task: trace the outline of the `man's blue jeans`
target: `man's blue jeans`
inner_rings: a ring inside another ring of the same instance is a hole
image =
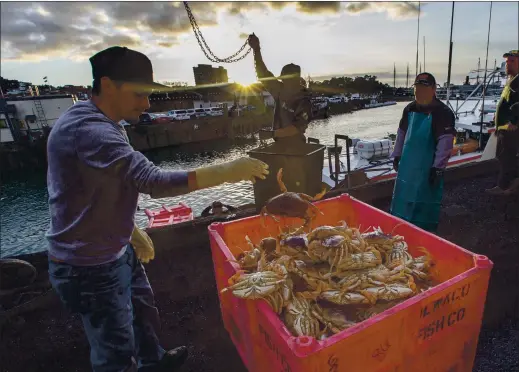
[[[152,366],[162,359],[165,352],[160,346],[156,332],[161,327],[158,311],[154,304],[154,295],[143,267],[136,257],[133,247],[129,244],[124,254],[116,261],[97,266],[85,267],[74,266],[49,260],[49,275],[51,283],[65,305],[72,313],[80,313],[91,350],[90,356],[93,372],[137,371],[137,367]]]

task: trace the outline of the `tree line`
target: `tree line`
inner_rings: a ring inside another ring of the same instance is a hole
[[[366,94],[374,94],[379,93],[386,94],[393,91],[393,88],[387,84],[384,84],[377,80],[377,76],[365,75],[364,76],[350,77],[345,76],[341,77],[334,77],[328,80],[320,81],[314,81],[310,80],[308,86],[309,90],[316,93],[320,93],[329,95],[334,94],[351,94],[355,93]]]

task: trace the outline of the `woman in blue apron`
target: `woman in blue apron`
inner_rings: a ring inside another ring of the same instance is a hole
[[[453,112],[444,104],[436,98],[436,80],[430,73],[420,73],[415,80],[415,100],[404,109],[402,118],[399,125],[394,151],[392,155],[394,159],[394,168],[398,172],[395,184],[390,211],[392,215],[403,219],[425,230],[435,232],[438,226],[443,192],[443,172],[451,155],[455,133],[455,118]]]

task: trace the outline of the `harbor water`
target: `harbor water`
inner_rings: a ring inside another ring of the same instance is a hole
[[[46,186],[46,174],[43,170],[41,173],[35,173],[19,175],[8,180],[2,185],[0,199],[1,257],[11,256],[45,250],[47,244],[44,235],[49,225],[48,196]],[[360,138],[381,138],[396,132],[403,108],[409,103],[401,102],[395,105],[358,111],[348,114],[333,116],[327,119],[314,121],[309,125],[306,135],[320,140],[322,144],[333,145],[335,133]],[[242,156],[259,145],[259,141],[252,139],[240,139],[232,141],[223,140],[158,150],[145,155],[161,168],[169,170],[187,170],[228,161]],[[144,212],[144,208],[155,209],[163,205],[174,205],[181,201],[191,207],[196,216],[214,201],[218,200],[225,204],[236,206],[254,202],[252,182],[241,182],[234,184],[226,184],[173,198],[152,199],[147,195],[140,194],[139,209],[135,215],[137,223],[140,227],[145,227],[148,220]],[[466,106],[472,106],[476,103],[467,102]],[[453,102],[453,108],[457,103]]]

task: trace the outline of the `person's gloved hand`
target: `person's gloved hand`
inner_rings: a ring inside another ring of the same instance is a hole
[[[233,161],[221,164],[195,169],[196,178],[196,182],[199,189],[215,186],[227,182],[232,183],[244,180],[249,180],[254,183],[256,178],[265,179],[269,173],[267,164],[257,159],[247,157],[243,157]]]
[[[399,156],[395,156],[393,162],[393,167],[396,172],[398,172],[399,164],[401,157]]]
[[[439,179],[443,176],[443,169],[432,167],[430,170],[429,177],[429,181],[430,185],[435,185]]]
[[[137,257],[141,262],[146,263],[154,259],[154,246],[153,242],[146,232],[139,228],[135,225],[131,236],[130,241],[133,247]]]

